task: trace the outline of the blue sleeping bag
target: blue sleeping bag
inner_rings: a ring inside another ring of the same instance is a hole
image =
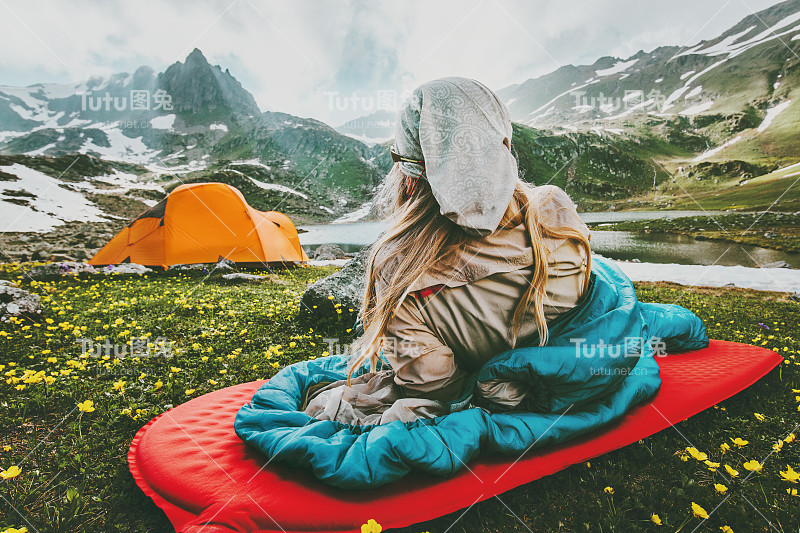
[[[618,419],[633,406],[653,396],[660,386],[659,368],[655,359],[665,347],[671,353],[708,347],[708,340],[703,322],[690,311],[680,306],[638,302],[631,280],[610,260],[594,255],[589,290],[579,304],[551,324],[548,345],[517,348],[496,355],[477,372],[476,381],[495,379],[521,380],[536,386],[535,402],[526,402],[527,411],[491,412],[484,408],[472,407],[432,419],[362,426],[317,420],[301,411],[306,389],[317,383],[346,379],[347,361],[345,356],[330,356],[287,366],[256,392],[250,403],[240,409],[233,424],[240,439],[264,453],[268,459],[312,470],[321,481],[344,489],[361,489],[383,485],[400,479],[414,469],[444,476],[452,475],[480,453],[520,454],[529,448],[537,448],[576,437]],[[355,375],[369,371],[366,364]]]

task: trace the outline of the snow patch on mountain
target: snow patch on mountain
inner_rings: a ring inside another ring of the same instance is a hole
[[[691,116],[699,114],[704,112],[710,109],[714,105],[714,101],[708,101],[690,107],[683,110],[679,112],[679,115],[687,116]]]
[[[262,163],[257,159],[250,159],[248,160],[242,160],[234,161],[229,165],[248,165],[261,167],[267,170],[272,170],[271,166]]]
[[[737,56],[754,47],[774,39],[778,39],[787,34],[800,30],[800,25],[778,33],[778,31],[800,20],[800,11],[784,18],[769,28],[748,39],[741,42],[737,42],[742,37],[752,31],[756,27],[753,26],[737,34],[730,36],[715,44],[703,49],[706,43],[701,43],[691,48],[676,55],[677,57],[695,54],[699,55],[714,56],[725,55],[729,58]]]
[[[244,176],[247,177],[257,186],[265,190],[274,190],[288,194],[292,194],[301,197],[306,200],[309,199],[308,195],[296,190],[286,186],[280,184],[270,183],[266,183],[247,176],[239,171],[231,170]]]
[[[151,126],[155,129],[166,130],[170,130],[173,128],[176,117],[175,113],[152,118],[150,121]]]
[[[369,215],[371,211],[373,206],[373,202],[371,200],[366,202],[356,210],[352,212],[346,214],[331,222],[333,224],[345,223],[354,222],[361,220],[365,218]]]
[[[0,195],[1,208],[0,213],[0,232],[19,231],[49,231],[67,221],[101,222],[107,219],[102,218],[103,212],[80,193],[63,187],[61,182],[43,173],[15,162],[13,165],[0,167],[0,171],[17,176],[18,180],[3,182],[3,191]]]
[[[791,104],[791,100],[787,100],[768,110],[762,122],[757,129],[757,132],[760,133],[766,130],[771,124],[775,118]]]
[[[639,60],[637,59],[626,61],[620,61],[616,63],[611,67],[607,69],[601,69],[595,71],[596,76],[600,77],[607,76],[619,73],[625,71],[636,63]]]
[[[692,161],[694,162],[698,162],[708,158],[714,155],[724,149],[736,143],[742,139],[742,136],[736,136],[717,147],[713,149],[707,151],[694,158]]]
[[[565,96],[594,83],[597,83],[599,80],[590,79],[582,85],[575,87],[569,89],[561,93],[550,100],[535,110],[530,112],[529,115],[534,115],[532,118],[525,122],[522,122],[528,125],[532,125],[541,116],[534,116],[542,110],[552,106],[552,104],[562,97]]]
[[[85,181],[81,182],[71,182],[62,184],[62,187],[73,190],[84,192],[108,194],[115,194],[126,193],[134,189],[143,190],[151,190],[165,193],[164,188],[153,180],[148,180],[134,174],[122,172],[115,169],[112,174],[100,176],[85,177]]]
[[[685,98],[683,99],[687,100],[696,96],[700,95],[702,92],[702,85],[699,85],[693,89],[683,97]]]
[[[89,139],[81,146],[78,152],[83,154],[94,153],[109,159],[125,161],[141,164],[149,162],[156,157],[159,151],[150,149],[142,142],[142,137],[138,137],[132,138],[124,135],[121,129],[113,124],[97,124],[106,136],[110,145],[109,147],[98,146]]]

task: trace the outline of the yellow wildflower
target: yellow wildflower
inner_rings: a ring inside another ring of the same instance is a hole
[[[7,480],[13,478],[17,476],[21,473],[21,468],[15,465],[14,465],[5,470],[0,470],[0,478]]]
[[[734,469],[730,466],[726,464],[725,469],[730,476],[733,477],[738,477],[739,473],[738,471]]]
[[[724,454],[730,451],[730,445],[729,445],[726,443],[722,443],[720,446],[721,453]]]
[[[719,494],[724,494],[728,491],[728,487],[722,484],[717,483],[716,482],[714,486],[716,490]]]
[[[790,465],[787,465],[787,469],[784,471],[780,471],[780,474],[783,479],[792,483],[797,483],[800,478],[800,473],[794,471]]]
[[[86,401],[79,403],[78,404],[79,411],[84,412],[90,413],[96,410],[95,409],[95,408],[92,400],[86,400]]]
[[[687,447],[686,450],[693,458],[699,461],[706,461],[708,458],[707,454],[703,452],[699,452],[695,447]]]
[[[738,437],[734,438],[729,439],[736,445],[740,448],[746,446],[750,442],[742,439]]]
[[[604,488],[604,492],[607,494],[614,494],[614,490],[612,487],[608,486]]]
[[[764,465],[756,460],[751,460],[743,464],[744,468],[749,471],[753,471],[758,472],[762,470],[763,466]]]
[[[382,533],[382,526],[373,519],[369,519],[366,524],[361,525],[361,533]]]
[[[662,522],[660,518],[657,514],[653,513],[651,516],[650,520],[655,524],[661,526],[662,524]]]
[[[710,517],[709,516],[703,507],[692,501],[691,505],[692,511],[694,515],[695,516],[699,518],[707,519]]]
[[[734,533],[732,528],[731,528],[727,525],[723,525],[725,526],[721,526],[720,529],[723,533]]]

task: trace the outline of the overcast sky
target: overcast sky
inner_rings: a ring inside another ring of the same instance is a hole
[[[132,71],[144,64],[162,72],[172,62],[182,61],[193,48],[200,48],[211,63],[227,68],[253,94],[262,110],[274,110],[323,120],[333,125],[367,114],[380,96],[382,106],[392,105],[392,92],[399,96],[430,79],[454,75],[476,78],[496,90],[549,72],[562,65],[592,63],[601,56],[627,57],[642,49],[648,51],[662,45],[687,46],[719,34],[749,14],[778,3],[774,0],[600,0],[525,1],[521,0],[391,0],[301,0],[274,2],[251,0],[196,1],[82,0],[61,1],[0,0],[0,85],[29,85],[34,83],[82,81],[90,76]]]

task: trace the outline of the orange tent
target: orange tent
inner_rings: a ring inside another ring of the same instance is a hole
[[[198,183],[179,186],[160,202],[142,214],[121,231],[88,262],[93,265],[105,265],[129,262],[152,266],[168,266],[178,264],[211,263],[224,258],[243,265],[256,266],[267,263],[308,261],[308,257],[302,249],[296,228],[288,217],[276,211],[262,212],[251,207],[238,189],[222,183]]]

